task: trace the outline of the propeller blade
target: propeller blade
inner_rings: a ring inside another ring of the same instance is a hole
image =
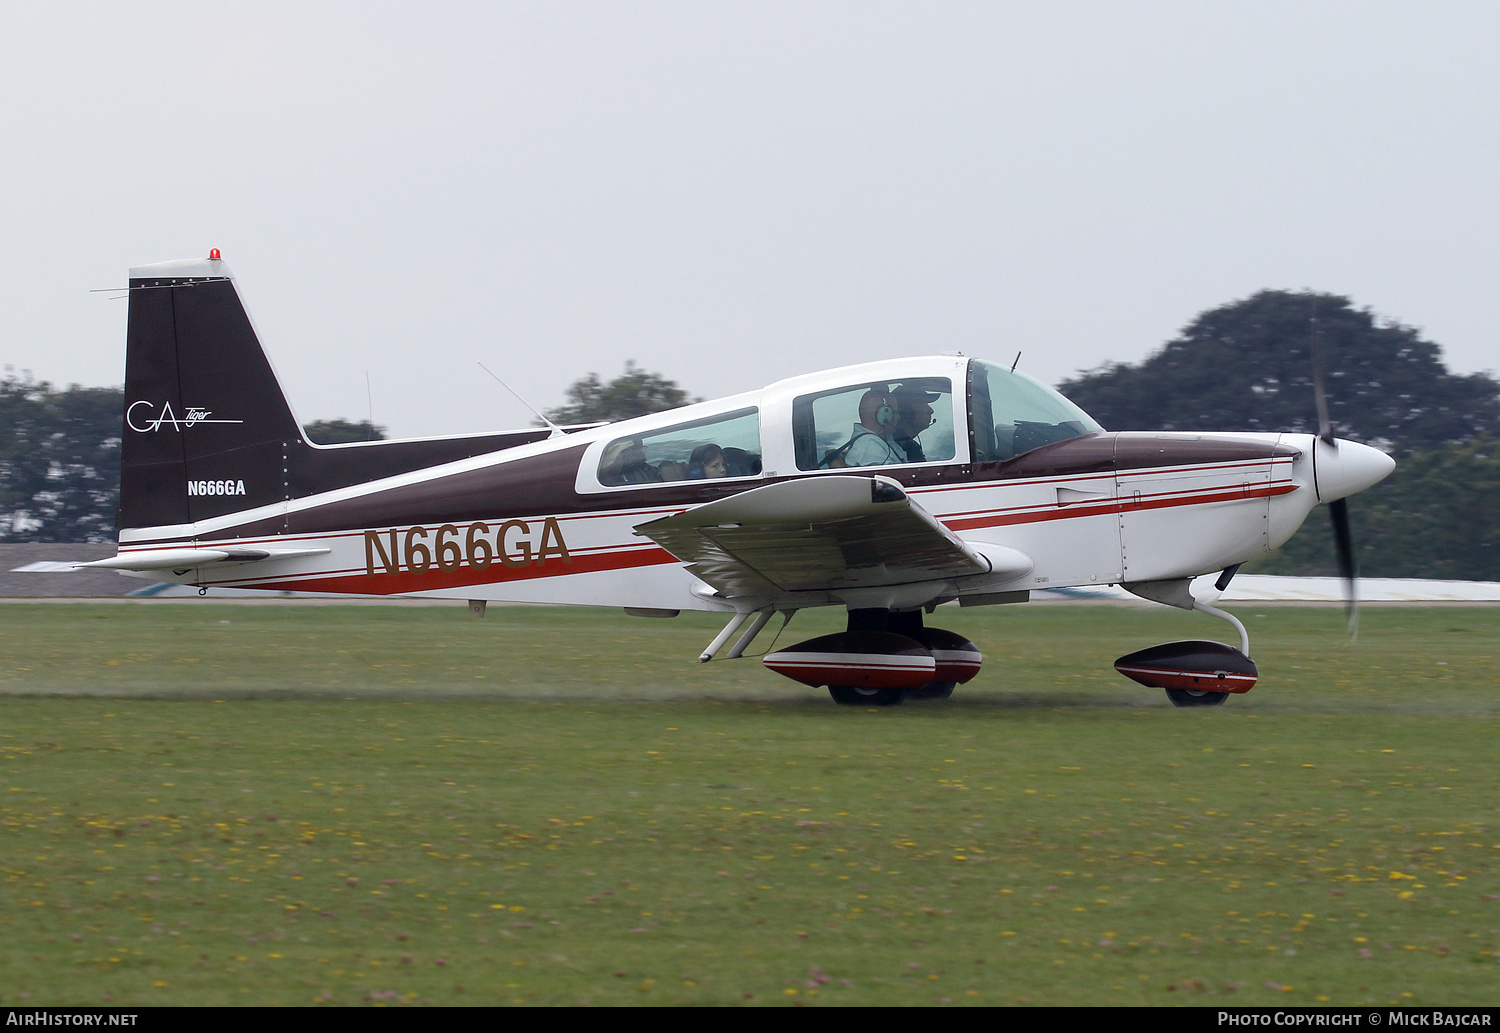
[[[1324,373],[1317,322],[1316,309],[1310,320],[1310,350],[1314,383],[1315,401],[1319,425],[1319,436],[1323,443],[1337,448],[1336,441],[1332,429],[1325,387]]]
[[[1357,639],[1358,623],[1358,601],[1357,578],[1347,504],[1347,499],[1341,498],[1329,503],[1329,509],[1335,542],[1339,572],[1344,582],[1349,630],[1351,640]]]
[[[1358,597],[1357,574],[1346,496],[1328,502],[1336,550],[1339,572],[1344,584],[1349,633],[1351,641],[1357,641],[1358,625]],[[1324,368],[1317,316],[1317,299],[1314,297],[1310,323],[1310,352],[1319,429],[1319,447],[1327,447],[1334,457],[1338,456],[1339,444],[1333,430],[1325,384]]]

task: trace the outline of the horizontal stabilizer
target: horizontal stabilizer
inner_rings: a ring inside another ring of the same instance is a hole
[[[97,568],[130,571],[181,570],[213,565],[287,559],[326,554],[332,550],[326,548],[307,548],[303,549],[163,549],[126,553],[111,558],[76,564],[76,568]]]

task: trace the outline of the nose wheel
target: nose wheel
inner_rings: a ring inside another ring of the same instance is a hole
[[[1168,698],[1175,707],[1214,707],[1221,706],[1227,697],[1228,693],[1193,689],[1182,689],[1166,688],[1165,691]]]

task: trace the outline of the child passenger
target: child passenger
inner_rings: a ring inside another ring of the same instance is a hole
[[[728,475],[727,461],[721,448],[717,444],[709,443],[697,447],[691,454],[689,461],[689,475],[690,479],[722,478]]]

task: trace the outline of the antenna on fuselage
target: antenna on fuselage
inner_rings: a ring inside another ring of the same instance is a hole
[[[1014,373],[1019,363],[1022,352],[1018,351],[1017,355],[1011,367],[1010,372]]]
[[[374,441],[374,439],[373,400],[368,369],[365,373],[367,396],[367,412],[368,440]]]
[[[563,436],[565,432],[545,415],[512,389],[481,361],[476,363],[487,373],[518,400],[535,414],[550,430],[549,438]]]

